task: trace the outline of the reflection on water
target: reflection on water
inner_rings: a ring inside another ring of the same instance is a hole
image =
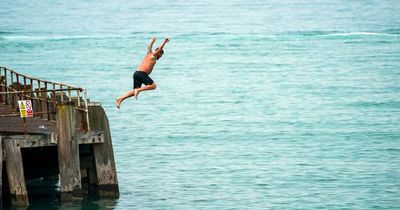
[[[16,209],[26,210],[31,210],[35,209],[39,210],[46,209],[76,210],[81,209],[89,210],[94,209],[114,209],[117,204],[117,199],[100,199],[99,197],[91,195],[84,195],[82,200],[79,200],[67,202],[61,202],[60,199],[59,177],[52,177],[50,178],[43,178],[31,180],[27,181],[27,189],[29,197],[30,206],[26,208],[20,207]],[[3,209],[14,209],[16,208],[11,206],[11,202],[8,191],[3,192],[5,197],[3,205]],[[3,188],[7,191],[7,186]]]

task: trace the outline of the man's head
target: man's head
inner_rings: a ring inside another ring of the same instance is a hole
[[[157,60],[161,58],[164,53],[164,50],[162,49],[156,54],[153,55],[155,56]],[[157,47],[155,51],[159,50],[158,49]]]

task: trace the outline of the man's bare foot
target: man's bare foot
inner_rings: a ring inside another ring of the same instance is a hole
[[[137,100],[139,92],[139,90],[138,89],[134,89],[134,96],[136,100]]]
[[[115,101],[116,105],[116,106],[119,110],[120,108],[121,99],[117,98],[119,99],[116,99],[116,103]]]

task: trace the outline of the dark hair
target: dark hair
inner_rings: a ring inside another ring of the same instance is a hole
[[[164,54],[164,50],[162,48],[160,52],[161,54],[162,56]],[[155,51],[156,51],[160,48],[156,48]]]

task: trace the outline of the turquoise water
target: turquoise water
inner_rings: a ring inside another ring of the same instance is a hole
[[[101,102],[107,111],[111,127],[121,195],[117,200],[87,199],[81,202],[61,205],[55,196],[31,198],[31,209],[49,208],[74,209],[335,209],[400,209],[400,1],[291,1],[287,0],[165,1],[88,1],[72,3],[68,1],[0,1],[0,65],[15,69],[22,73],[54,81],[59,81],[87,88],[91,100]],[[172,39],[165,48],[165,53],[151,75],[159,87],[155,91],[142,93],[138,100],[130,99],[124,102],[120,111],[114,107],[114,99],[132,87],[131,74],[144,55],[151,36],[157,37],[157,46],[166,35]]]

